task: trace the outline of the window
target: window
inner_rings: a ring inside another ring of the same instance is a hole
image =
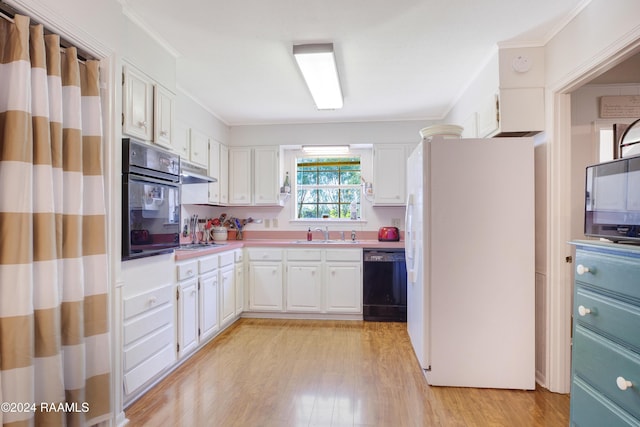
[[[355,202],[357,218],[360,218],[361,182],[361,168],[360,157],[300,157],[296,159],[296,174],[295,178],[296,202],[296,219],[349,219],[351,215],[351,203]]]

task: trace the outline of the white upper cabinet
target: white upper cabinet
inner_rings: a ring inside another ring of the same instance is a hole
[[[254,149],[254,205],[279,205],[279,147],[260,147]]]
[[[251,160],[252,152],[251,148],[245,147],[240,147],[236,148],[232,147],[229,150],[229,205],[249,205],[252,203],[251,194],[252,189],[251,186],[252,173]]]
[[[190,130],[188,126],[183,123],[178,121],[176,122],[174,136],[172,142],[172,147],[173,151],[180,155],[181,158],[189,159],[189,148]]]
[[[219,176],[215,176],[218,180],[220,195],[220,205],[227,205],[229,202],[229,151],[227,146],[223,144],[220,144],[220,161]]]
[[[165,88],[155,84],[154,89],[154,142],[166,148],[172,149],[173,132],[174,124],[174,94],[170,92]]]
[[[220,204],[220,148],[221,144],[217,141],[210,139],[209,142],[209,176],[216,178],[218,181],[209,184],[209,203],[216,204]]]
[[[406,197],[406,163],[411,146],[403,144],[380,144],[374,146],[373,155],[373,206],[404,206]]]
[[[153,82],[146,76],[130,66],[124,66],[123,73],[123,133],[146,141],[151,141],[153,136]]]
[[[228,188],[230,205],[256,205],[273,206],[280,205],[279,192],[280,149],[276,146],[267,146],[263,147],[229,147],[229,179]]]
[[[209,157],[209,138],[203,133],[192,128],[190,132],[189,155],[189,160],[192,162],[202,166],[208,169]]]
[[[166,148],[173,149],[172,143],[174,120],[174,94],[138,70],[126,64],[123,68],[123,116],[122,120],[123,134],[160,145]]]

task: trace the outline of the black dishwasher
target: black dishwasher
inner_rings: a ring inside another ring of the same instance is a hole
[[[363,249],[363,320],[368,321],[382,321],[407,322],[407,275],[404,249]]]

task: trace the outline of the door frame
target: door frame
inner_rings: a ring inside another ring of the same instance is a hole
[[[571,382],[571,340],[573,277],[573,265],[566,257],[574,257],[573,247],[569,244],[571,225],[571,200],[569,196],[571,180],[571,93],[597,76],[617,65],[640,51],[640,27],[611,45],[587,63],[577,68],[558,83],[549,87],[546,94],[547,128],[553,131],[548,135],[547,178],[546,186],[548,195],[547,216],[546,254],[548,267],[547,284],[547,291],[546,365],[548,369],[546,375],[546,386],[550,391],[569,394]]]

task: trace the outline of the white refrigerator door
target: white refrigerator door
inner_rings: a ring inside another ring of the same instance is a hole
[[[407,270],[407,323],[408,333],[418,360],[423,369],[428,369],[430,364],[429,359],[429,323],[428,298],[429,294],[427,285],[425,272],[428,267],[425,263],[424,250],[424,213],[423,206],[425,198],[424,191],[424,143],[420,143],[409,157],[407,165],[407,177],[408,193],[406,211],[406,220],[405,251]]]
[[[533,142],[531,138],[464,139],[439,140],[435,138],[429,144],[430,161],[428,168],[431,184],[427,189],[431,206],[428,235],[430,248],[429,278],[431,333],[430,361],[431,370],[425,374],[430,385],[525,389],[535,388],[535,344],[534,197]]]

